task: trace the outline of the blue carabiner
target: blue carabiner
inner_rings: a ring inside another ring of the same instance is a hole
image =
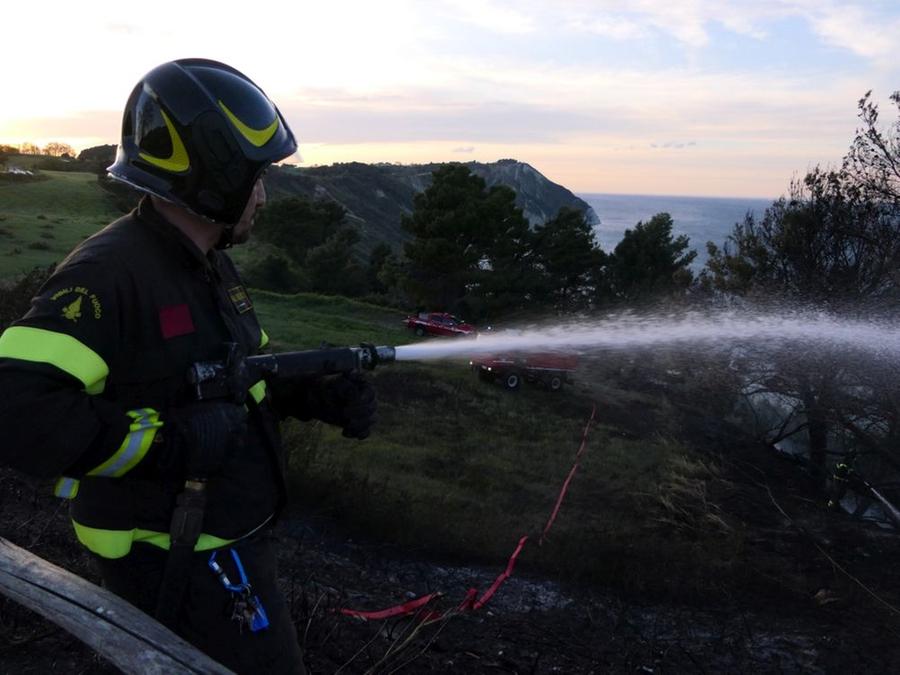
[[[253,633],[269,627],[269,621],[262,603],[257,595],[251,595],[251,588],[244,567],[236,550],[231,547],[230,552],[240,578],[240,584],[233,584],[221,566],[216,560],[217,551],[213,551],[208,561],[208,566],[217,576],[227,590],[246,599],[253,608],[253,614],[250,620],[250,628]]]

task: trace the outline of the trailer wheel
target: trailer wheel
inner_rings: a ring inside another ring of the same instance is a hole
[[[421,326],[417,326],[414,331],[415,335],[419,337],[424,337],[426,333],[424,328]]]
[[[558,391],[562,389],[563,383],[563,378],[557,375],[553,375],[555,376],[551,376],[548,382],[549,389],[552,391]]]
[[[521,376],[516,372],[510,372],[505,375],[503,382],[505,388],[509,390],[517,390],[521,385]]]

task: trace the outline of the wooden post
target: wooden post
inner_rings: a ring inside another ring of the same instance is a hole
[[[230,671],[203,654],[164,626],[117,596],[23,549],[0,537],[0,592],[65,629],[126,673],[161,675],[178,674],[194,674],[233,675]]]

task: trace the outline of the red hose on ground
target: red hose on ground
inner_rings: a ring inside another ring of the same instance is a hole
[[[381,610],[373,611],[367,611],[355,610],[347,608],[339,608],[338,612],[345,615],[368,620],[381,620],[414,613],[440,595],[439,593],[432,593],[409,601],[405,603]]]
[[[477,589],[470,588],[465,597],[458,607],[457,611],[475,611],[487,604],[501,586],[512,574],[517,560],[529,537],[522,536],[508,561],[506,569],[498,576],[487,590],[479,598]],[[381,620],[394,617],[414,614],[442,593],[431,593],[409,601],[383,610],[371,611],[357,610],[346,608],[336,610],[341,614],[367,620]],[[551,513],[542,531],[538,544],[542,545],[545,537],[550,530],[556,519],[573,478],[580,465],[580,460],[585,451],[588,434],[596,414],[596,404],[594,404],[590,417],[585,425],[580,446],[575,456],[574,462],[563,484]],[[428,622],[445,617],[444,612],[431,612],[425,618]]]
[[[538,544],[542,545],[545,537],[551,528],[557,516],[572,479],[579,468],[581,458],[586,448],[586,443],[589,430],[595,416],[596,410],[596,404],[594,404],[591,415],[584,429],[581,443],[579,449],[576,454],[574,463],[565,480],[550,516],[543,530],[540,538]]]

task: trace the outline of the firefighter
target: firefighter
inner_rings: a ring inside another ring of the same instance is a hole
[[[30,311],[0,336],[0,373],[6,394],[0,401],[0,422],[4,431],[0,462],[38,477],[57,477],[56,494],[68,499],[76,536],[97,561],[104,585],[142,609],[157,616],[194,645],[236,672],[304,673],[295,629],[276,583],[276,564],[270,527],[285,502],[284,461],[277,426],[283,417],[317,418],[342,427],[345,436],[365,439],[375,418],[375,391],[365,378],[343,376],[251,386],[244,404],[228,400],[194,402],[184,377],[193,362],[224,359],[227,343],[236,343],[245,354],[258,353],[269,342],[234,265],[223,249],[246,240],[266,196],[261,176],[269,165],[296,152],[296,141],[283,116],[260,88],[238,70],[211,60],[187,59],[166,63],[150,71],[134,88],[124,110],[121,145],[109,176],[145,193],[136,209],[81,243],[58,267],[33,300]]]

